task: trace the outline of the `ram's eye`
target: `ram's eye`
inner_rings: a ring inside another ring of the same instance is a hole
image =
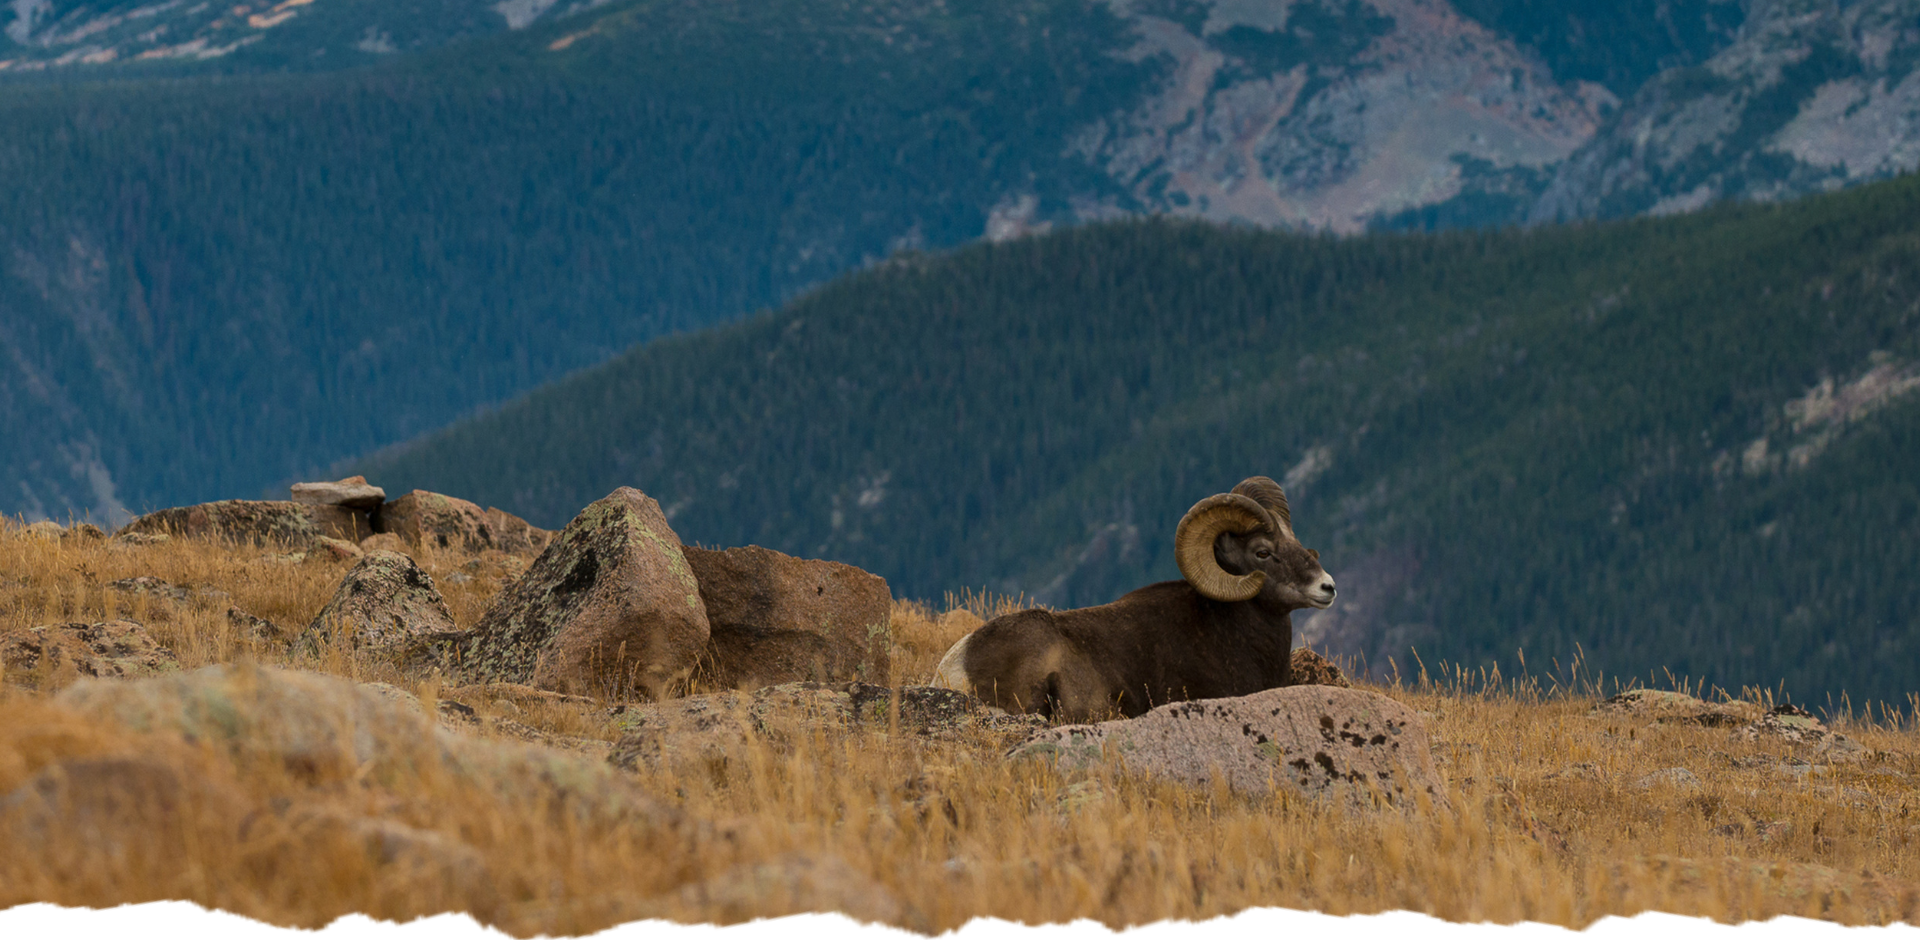
[[[1272,557],[1272,551],[1265,549],[1261,549],[1256,552],[1257,558],[1266,559]]]

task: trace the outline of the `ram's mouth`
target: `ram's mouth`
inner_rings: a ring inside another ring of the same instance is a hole
[[[1310,597],[1309,602],[1312,607],[1323,610],[1329,608],[1337,596],[1337,592],[1325,596],[1324,599],[1316,597]]]

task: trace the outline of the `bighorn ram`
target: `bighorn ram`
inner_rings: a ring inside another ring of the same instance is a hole
[[[1293,533],[1286,497],[1278,484],[1262,475],[1193,505],[1175,532],[1176,560],[1185,579],[1142,587],[1106,605],[1060,612],[1032,609],[996,618],[954,644],[939,664],[936,683],[973,694],[997,707],[1072,722],[1099,720],[1117,713],[1131,718],[1170,701],[1243,695],[1289,684],[1293,609],[1329,607],[1336,594],[1334,581],[1320,566],[1318,552],[1304,547]]]

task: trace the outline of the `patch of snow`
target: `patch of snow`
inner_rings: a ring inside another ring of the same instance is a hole
[[[558,0],[502,0],[493,6],[494,10],[502,16],[510,29],[518,30],[530,25],[556,4]]]

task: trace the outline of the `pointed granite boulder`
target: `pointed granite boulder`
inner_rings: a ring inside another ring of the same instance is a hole
[[[499,681],[521,683],[568,693],[615,699],[636,690],[657,701],[678,693],[709,641],[709,624],[695,576],[656,501],[636,489],[624,487],[587,507],[560,532],[517,583],[501,593],[479,624],[456,647],[457,670],[467,682]]]

